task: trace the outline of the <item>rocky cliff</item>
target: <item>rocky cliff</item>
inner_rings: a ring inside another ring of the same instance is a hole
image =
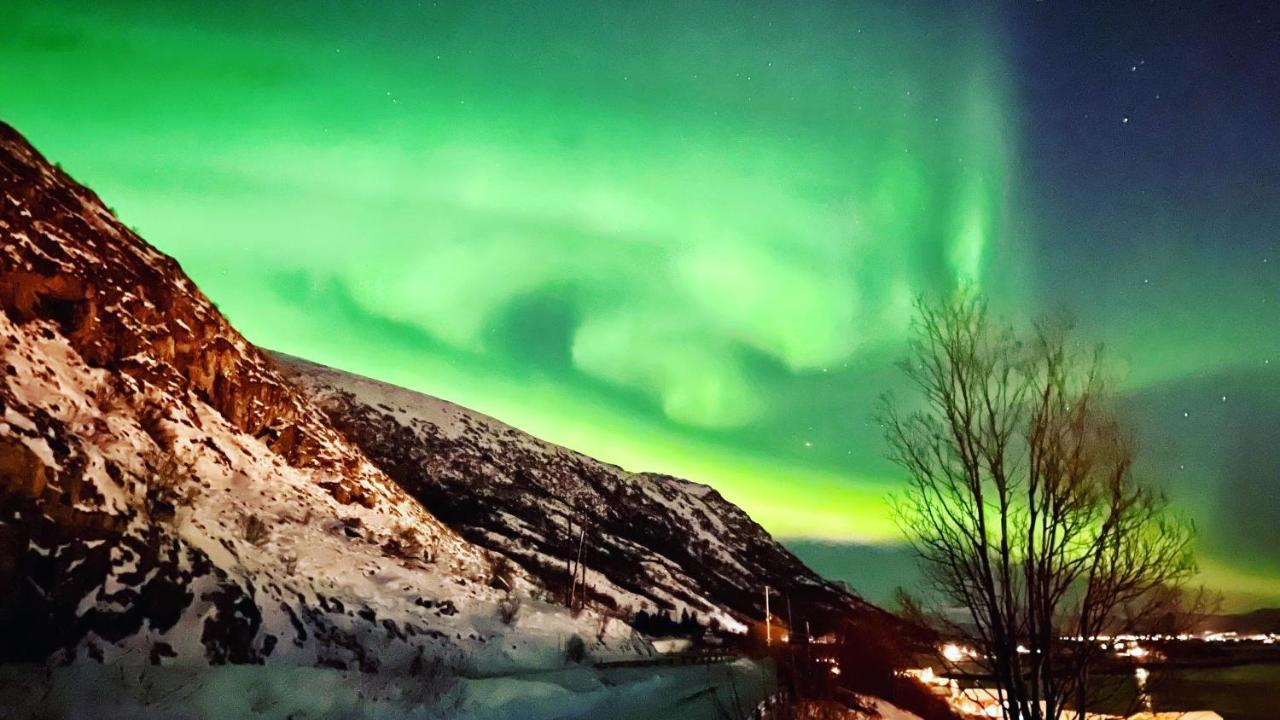
[[[192,663],[288,663],[369,671],[447,662],[487,668],[517,667],[574,634],[592,639],[598,652],[633,652],[642,647],[626,624],[639,612],[696,615],[702,624],[742,631],[762,617],[764,588],[771,588],[776,610],[821,630],[849,620],[897,628],[893,617],[811,572],[738,508],[709,487],[662,475],[634,474],[528,436],[502,423],[443,401],[292,359],[270,357],[240,335],[172,260],[131,232],[89,191],[46,160],[13,129],[0,123],[0,639],[0,661]],[[565,602],[588,610],[569,613]]]
[[[427,659],[493,657],[495,662],[591,626],[550,605],[543,629],[513,628],[498,618],[509,588],[493,588],[488,553],[456,536],[348,442],[320,410],[281,376],[267,356],[238,334],[174,262],[122,225],[95,195],[48,162],[13,129],[0,124],[0,639],[0,661],[93,658],[102,661],[256,663],[283,658],[299,664],[371,670],[386,666],[420,667]]]

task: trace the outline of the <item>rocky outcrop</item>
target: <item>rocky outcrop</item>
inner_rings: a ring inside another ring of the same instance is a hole
[[[591,632],[592,622],[553,609],[537,630],[525,631],[496,619],[506,592],[490,587],[491,557],[445,527],[344,438],[317,407],[281,376],[270,358],[239,335],[173,261],[119,223],[94,194],[48,163],[11,128],[0,124],[0,639],[0,662],[285,663],[371,671],[494,654],[496,662],[531,645],[554,648],[558,636]],[[528,591],[526,579],[512,574],[510,583]]]
[[[0,661],[279,662],[368,671],[447,663],[462,658],[491,669],[554,648],[569,635],[593,638],[613,651],[635,650],[631,630],[617,620],[567,612],[560,604],[566,593],[624,617],[637,610],[693,613],[739,629],[762,614],[762,588],[768,585],[816,629],[850,618],[885,624],[893,618],[809,571],[739,509],[708,487],[665,476],[633,474],[538,440],[476,413],[429,398],[289,359],[284,366],[243,338],[170,259],[121,224],[96,196],[49,163],[11,128],[0,123],[0,639]],[[507,611],[514,591],[537,620],[526,627]],[[583,572],[566,572],[581,556]]]
[[[179,398],[189,392],[215,409],[235,427],[263,441],[292,466],[322,468],[342,474],[361,474],[363,457],[351,451],[320,414],[283,381],[260,351],[239,334],[185,275],[175,260],[160,253],[118,221],[96,196],[50,164],[12,128],[0,122],[0,295],[0,308],[20,325],[37,319],[52,321],[87,365],[126,375]],[[374,501],[356,485],[339,485],[332,488],[341,499],[368,503]]]

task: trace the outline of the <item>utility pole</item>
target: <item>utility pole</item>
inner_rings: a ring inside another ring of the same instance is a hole
[[[586,576],[584,571],[582,571],[582,561],[585,538],[586,525],[584,521],[581,529],[577,557],[577,561],[574,567],[573,577],[571,582],[570,599],[570,609],[572,611],[578,585],[578,578],[579,572],[581,572],[584,586],[584,600],[585,598],[585,582]]]
[[[566,537],[567,545],[565,554],[566,568],[566,577],[569,581],[565,590],[565,603],[567,607],[572,607],[572,601],[573,587],[576,577],[576,569],[573,564],[573,559],[574,555],[572,545],[572,536],[574,528],[573,514],[567,516],[567,525],[568,525]]]
[[[764,591],[766,630],[766,645],[771,647],[771,620],[769,594],[769,586],[765,584]]]
[[[809,620],[806,619],[805,624],[805,638],[806,660],[806,668],[812,668],[811,648],[812,640]]]

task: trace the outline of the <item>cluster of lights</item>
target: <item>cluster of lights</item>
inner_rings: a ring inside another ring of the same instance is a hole
[[[972,648],[951,643],[948,643],[941,648],[941,654],[948,662],[957,663],[968,659],[976,658],[980,655]]]
[[[1113,650],[1117,656],[1132,658],[1139,661],[1151,659],[1157,654],[1140,643],[1197,642],[1240,643],[1258,643],[1269,645],[1280,643],[1280,633],[1252,634],[1243,635],[1235,632],[1206,632],[1197,634],[1140,634],[1098,635],[1088,641],[1100,644],[1102,650]],[[946,643],[939,648],[940,654],[948,663],[957,663],[982,657],[974,648],[954,643]],[[1067,636],[1059,639],[1070,642],[1086,642],[1082,636]],[[1017,648],[1018,654],[1030,654],[1031,650],[1020,644]]]
[[[1134,677],[1139,693],[1139,698],[1145,710],[1150,711],[1151,701],[1146,687],[1151,672],[1141,665],[1161,657],[1158,652],[1144,647],[1142,643],[1199,642],[1239,643],[1246,642],[1270,645],[1280,643],[1280,633],[1254,634],[1241,635],[1235,632],[1205,632],[1197,634],[1140,634],[1100,635],[1087,639],[1081,636],[1059,638],[1064,641],[1098,643],[1105,650],[1113,650],[1117,656],[1131,658],[1135,661]],[[913,677],[925,685],[933,688],[935,693],[948,698],[953,707],[962,707],[972,715],[999,717],[1001,712],[998,702],[989,702],[990,698],[978,697],[978,690],[961,691],[955,680],[940,676],[930,667],[900,671],[899,675]],[[946,643],[937,649],[947,662],[952,664],[983,657],[976,649],[956,643]],[[1023,655],[1031,652],[1020,644],[1016,650]],[[832,667],[832,674],[838,674],[838,667]]]
[[[829,665],[828,671],[833,676],[838,676],[842,673],[839,665],[834,658],[819,658],[815,661],[820,664],[825,664]]]
[[[1233,631],[1227,632],[1204,632],[1196,634],[1185,633],[1175,634],[1140,634],[1102,635],[1094,636],[1090,641],[1099,643],[1105,648],[1111,645],[1121,649],[1126,644],[1142,642],[1227,642],[1231,643],[1246,642],[1256,642],[1266,644],[1274,644],[1280,641],[1280,633],[1250,634],[1243,635]],[[1060,638],[1072,642],[1084,642],[1085,638],[1077,635]]]
[[[1207,633],[1198,638],[1204,641],[1211,642],[1227,642],[1231,643],[1246,642],[1258,642],[1269,645],[1280,642],[1280,633],[1265,633],[1241,635],[1236,632],[1232,631],[1228,632]]]
[[[932,667],[927,667],[920,669],[909,669],[898,671],[896,674],[900,676],[913,678],[925,685],[940,688],[945,688],[947,692],[946,694],[952,696],[956,695],[958,691],[958,685],[957,680],[937,675]]]
[[[1123,657],[1130,657],[1139,660],[1143,660],[1149,657],[1153,653],[1135,642],[1118,641],[1114,643],[1113,648],[1118,656]],[[1103,647],[1107,648],[1104,642]]]

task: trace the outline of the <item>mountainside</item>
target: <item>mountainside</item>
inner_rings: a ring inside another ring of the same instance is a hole
[[[665,475],[629,472],[535,438],[484,415],[429,396],[281,355],[280,365],[371,460],[466,539],[509,557],[561,596],[572,591],[571,567],[581,556],[586,594],[604,606],[680,616],[686,611],[737,629],[764,618],[764,588],[770,588],[774,614],[784,621],[789,611],[797,625],[809,620],[815,632],[832,626],[839,619],[868,621],[892,627],[899,621],[839,586],[815,575],[740,509],[709,487]]]
[[[847,621],[895,642],[912,632],[893,617],[810,571],[740,510],[708,487],[662,475],[631,473],[531,437],[493,419],[433,398],[260,350],[240,335],[177,266],[120,223],[95,195],[48,162],[13,129],[0,122],[0,716],[211,717],[187,701],[221,707],[219,717],[242,717],[271,707],[276,716],[322,716],[477,717],[561,717],[648,716],[658,702],[683,719],[696,704],[702,717],[721,717],[726,701],[752,707],[770,692],[767,672],[751,660],[679,670],[617,672],[582,660],[634,659],[655,650],[636,630],[701,632],[694,622],[740,632],[763,620],[765,587],[770,589],[775,624],[789,617],[820,632]],[[249,673],[235,665],[282,667],[283,672]]]
[[[96,196],[50,164],[13,129],[0,123],[0,639],[0,661],[89,658],[146,662],[252,663],[281,658],[300,664],[367,670],[421,667],[425,661],[507,662],[574,632],[597,634],[589,619],[574,620],[560,608],[531,605],[519,630],[500,620],[498,609],[507,592],[494,587],[490,555],[455,535],[352,446],[318,409],[274,369],[272,361],[235,331],[170,258],[158,252],[117,221]],[[503,582],[528,586],[517,576]]]

